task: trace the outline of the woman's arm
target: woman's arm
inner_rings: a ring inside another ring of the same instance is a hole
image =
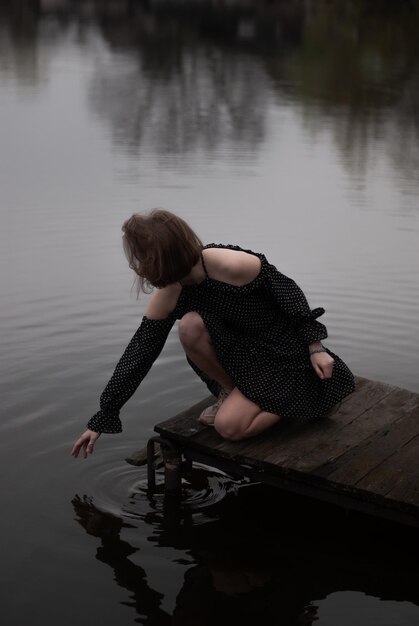
[[[320,379],[324,380],[332,377],[334,360],[323,347],[321,341],[327,337],[327,328],[316,319],[325,313],[323,307],[311,310],[303,291],[292,279],[278,271],[273,265],[266,263],[266,272],[268,279],[269,288],[280,310],[295,323],[296,329],[300,336],[307,345],[312,367]]]
[[[266,288],[281,312],[295,324],[296,329],[304,343],[309,346],[328,337],[326,326],[317,321],[317,318],[324,314],[325,310],[321,307],[311,310],[304,293],[295,281],[278,271],[275,266],[271,265],[265,259],[264,272]]]
[[[87,430],[75,443],[72,450],[72,455],[77,457],[83,447],[85,457],[93,452],[94,445],[100,433],[117,433],[122,431],[122,427],[119,414],[121,408],[133,394],[149,371],[163,348],[169,333],[176,319],[172,314],[176,303],[175,290],[170,286],[153,294],[142,322],[126,348],[100,398],[100,410],[88,421]]]
[[[324,313],[324,308],[318,308],[311,310],[304,294],[300,287],[293,280],[281,273],[273,266],[266,262],[264,269],[267,277],[268,288],[279,308],[295,325],[297,331],[302,339],[307,345],[313,369],[322,381],[332,377],[334,360],[322,346],[321,341],[327,337],[327,328],[316,319]]]

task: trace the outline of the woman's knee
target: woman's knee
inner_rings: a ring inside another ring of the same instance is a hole
[[[234,409],[227,399],[217,413],[214,422],[214,426],[218,433],[225,439],[236,442],[247,439],[263,432],[278,422],[281,418],[279,415],[260,410],[257,406],[256,410],[245,411],[242,405],[236,406]]]
[[[245,438],[245,429],[243,424],[238,419],[234,419],[231,415],[225,415],[219,412],[215,417],[214,426],[215,430],[220,434],[220,436],[227,440],[234,441],[239,441]]]
[[[181,343],[186,347],[191,348],[195,346],[197,341],[199,341],[206,332],[205,324],[201,316],[195,312],[189,312],[183,316],[179,323],[179,327],[178,330]]]

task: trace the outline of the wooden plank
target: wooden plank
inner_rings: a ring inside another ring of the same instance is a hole
[[[417,405],[417,398],[410,392],[403,389],[396,389],[384,397],[362,414],[335,431],[331,431],[326,439],[323,437],[309,450],[306,444],[307,437],[304,439],[303,454],[299,455],[299,450],[290,450],[279,456],[274,452],[267,460],[295,469],[312,472],[321,466],[332,461],[348,451],[357,447],[366,439],[379,431],[384,427],[389,427],[397,418],[400,412],[404,413]]]
[[[419,507],[419,466],[418,462],[419,456],[419,437],[417,436],[412,440],[397,453],[392,460],[394,470],[393,475],[397,477],[390,491],[385,494],[387,499],[397,500],[406,503],[413,504]]]
[[[347,402],[341,405],[332,417],[324,418],[309,426],[303,434],[297,430],[290,432],[290,436],[285,435],[281,444],[273,447],[271,451],[264,456],[264,460],[282,466],[306,471],[310,471],[328,460],[336,446],[343,448],[348,426],[356,422],[349,430],[353,432],[354,440],[362,422],[356,420],[363,419],[366,413],[375,405],[392,393],[397,388],[372,381],[368,381],[368,383],[349,397]]]
[[[157,433],[169,432],[174,435],[178,435],[184,438],[189,438],[207,428],[207,427],[199,423],[197,419],[201,412],[206,408],[215,402],[214,396],[209,396],[173,417],[156,425],[154,429]]]
[[[166,437],[173,440],[180,446],[184,446],[188,448],[205,451],[210,450],[214,456],[220,455],[222,456],[233,457],[234,451],[234,442],[227,442],[211,427],[205,426],[199,423],[196,418],[189,415],[181,417],[178,423],[171,425],[166,422],[156,425],[155,429],[162,437]],[[218,446],[226,443],[227,451],[219,453]]]
[[[415,504],[419,506],[419,499],[417,495],[417,490],[419,486],[419,471],[418,462],[419,456],[418,437],[414,438],[357,482],[356,486],[364,490],[383,495],[390,499],[394,499],[401,500]],[[419,413],[415,412],[416,419],[419,419]]]
[[[391,426],[384,427],[366,439],[361,444],[315,470],[315,475],[327,477],[334,481],[349,484],[356,484],[376,467],[396,452],[419,434],[419,396],[416,395],[416,406],[404,414],[398,416]]]

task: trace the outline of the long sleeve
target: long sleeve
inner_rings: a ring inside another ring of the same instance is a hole
[[[316,320],[325,312],[324,308],[318,308],[311,310],[304,294],[300,287],[291,279],[280,272],[263,258],[263,271],[266,286],[270,295],[274,300],[282,314],[294,323],[298,332],[304,343],[308,344],[327,338],[327,330],[325,326]]]
[[[116,433],[123,432],[119,414],[121,408],[133,394],[142,381],[161,352],[175,320],[174,316],[161,320],[153,320],[144,316],[140,326],[129,343],[117,365],[112,376],[100,397],[100,410],[88,421],[87,428],[95,432],[108,433]]]

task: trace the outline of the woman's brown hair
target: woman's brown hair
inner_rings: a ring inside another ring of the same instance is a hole
[[[189,274],[200,258],[203,246],[202,242],[194,232],[184,220],[170,212],[162,209],[154,209],[147,214],[134,214],[122,225],[124,250],[128,260],[130,268],[134,270],[138,278],[138,290],[146,291],[146,287],[162,287],[179,281]]]

